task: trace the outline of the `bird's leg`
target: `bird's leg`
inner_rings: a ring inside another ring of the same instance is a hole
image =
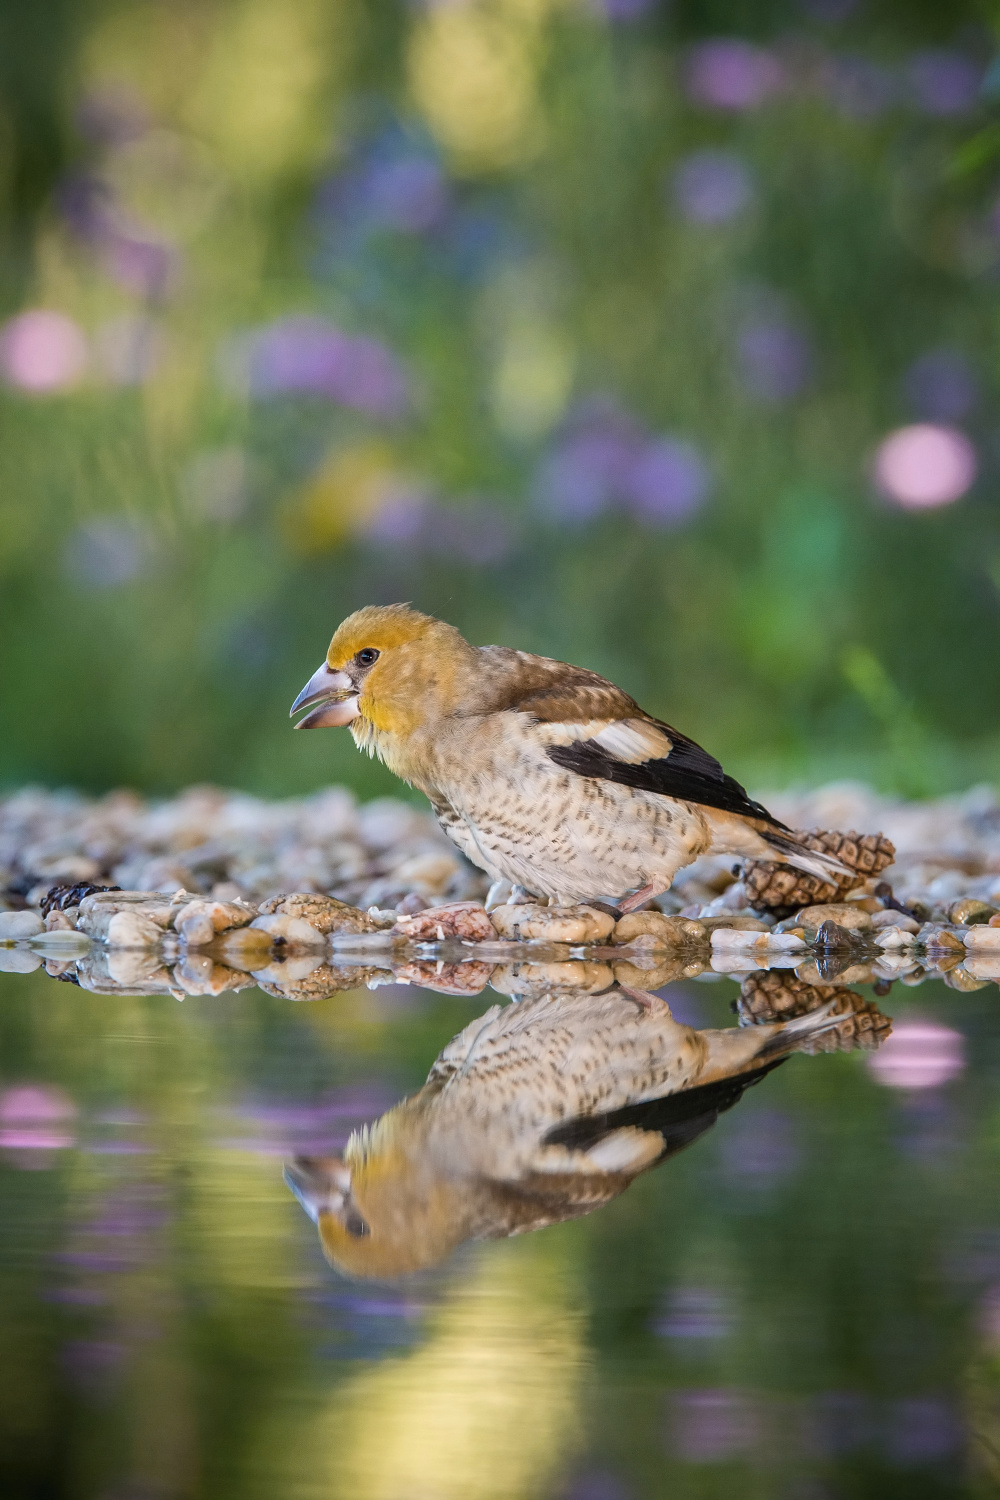
[[[655,884],[651,883],[642,887],[630,895],[615,903],[620,914],[625,915],[635,910],[654,897],[662,894],[663,888]]]
[[[629,986],[619,984],[619,989],[637,1005],[642,1013],[647,1014],[659,1013],[668,1017],[672,1014],[667,1002],[652,992]]]
[[[546,898],[536,895],[520,884],[514,884],[506,903],[507,905],[530,904],[547,904]]]

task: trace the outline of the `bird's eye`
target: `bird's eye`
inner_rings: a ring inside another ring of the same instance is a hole
[[[364,648],[357,653],[356,659],[359,665],[365,667],[369,667],[375,663],[380,655],[379,651],[373,648]]]
[[[367,1223],[355,1209],[349,1207],[343,1219],[344,1226],[349,1234],[353,1237],[364,1237],[370,1235],[370,1229]]]

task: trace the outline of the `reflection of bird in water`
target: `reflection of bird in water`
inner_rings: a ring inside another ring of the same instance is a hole
[[[776,1064],[839,1020],[828,1006],[789,1022],[720,1030],[696,1030],[675,1022],[666,1003],[641,991],[614,990],[597,995],[548,995],[489,1010],[458,1034],[435,1061],[424,1088],[348,1141],[343,1157],[297,1158],[285,1173],[288,1183],[317,1223],[327,1258],[351,1275],[394,1276],[435,1264],[465,1239],[504,1238],[584,1214],[618,1196],[639,1173],[693,1141]]]
[[[563,903],[615,897],[624,912],[669,887],[676,872],[703,853],[724,853],[791,865],[824,879],[845,869],[833,856],[807,848],[692,740],[644,712],[623,690],[593,672],[535,655],[497,646],[473,647],[451,626],[402,605],[363,608],[341,624],[331,641],[326,660],[296,699],[292,709],[311,708],[298,728],[350,726],[358,746],[378,756],[397,774],[426,793],[445,832],[478,868],[524,889]]]

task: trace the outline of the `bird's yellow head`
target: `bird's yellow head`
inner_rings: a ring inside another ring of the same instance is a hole
[[[313,707],[297,728],[329,727],[350,724],[359,744],[372,749],[371,731],[405,736],[425,720],[448,711],[460,695],[477,654],[454,627],[403,604],[385,606],[367,606],[348,617],[338,628],[330,643],[325,661],[296,699],[291,711]]]
[[[284,1169],[286,1181],[317,1226],[326,1259],[338,1270],[351,1277],[389,1279],[422,1270],[441,1262],[468,1234],[466,1203],[468,1192],[434,1171],[422,1150],[419,1127],[413,1131],[407,1104],[382,1119],[373,1129],[351,1137],[343,1156],[298,1157]]]

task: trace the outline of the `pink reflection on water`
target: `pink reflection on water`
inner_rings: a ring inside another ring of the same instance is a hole
[[[962,1034],[950,1028],[931,1021],[914,1020],[895,1023],[892,1033],[877,1053],[868,1056],[867,1064],[879,1082],[890,1087],[904,1089],[919,1089],[939,1087],[960,1074],[966,1066],[964,1039]]]
[[[900,428],[885,438],[876,451],[874,469],[875,482],[886,497],[906,509],[926,509],[953,503],[967,492],[977,478],[978,460],[975,447],[964,433],[953,427],[925,423]]]
[[[689,95],[695,102],[718,109],[737,112],[757,107],[783,84],[783,70],[779,61],[773,54],[740,38],[718,38],[706,41],[694,47],[689,55],[687,85]]]
[[[12,1087],[0,1094],[0,1149],[15,1153],[13,1160],[19,1167],[36,1168],[50,1166],[50,1152],[72,1146],[76,1137],[68,1124],[76,1117],[76,1108],[68,1095],[56,1087],[46,1085],[24,1084]]]
[[[79,382],[85,372],[88,361],[87,343],[83,332],[71,318],[53,310],[31,309],[9,320],[0,331],[0,369],[6,382],[33,394],[45,394],[70,388]]]

